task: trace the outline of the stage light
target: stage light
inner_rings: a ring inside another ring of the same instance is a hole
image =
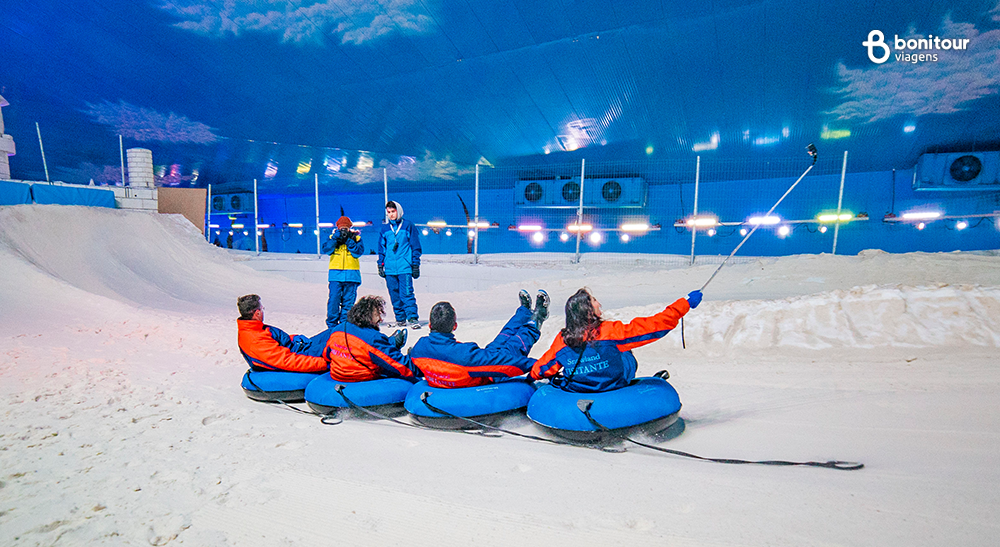
[[[963,220],[964,221],[959,221],[956,225],[956,229],[959,230],[963,230],[968,227],[968,223],[967,222]]]
[[[715,229],[714,228],[707,230],[707,235],[710,237],[714,236],[717,233]]]
[[[755,225],[773,225],[777,224],[781,222],[781,218],[774,215],[768,216],[756,216],[748,218],[748,223]]]
[[[917,224],[917,229],[919,230],[923,230],[925,227],[925,223],[921,222]]]
[[[248,236],[248,231],[243,231],[243,235],[246,236]]]
[[[291,223],[287,225],[291,228],[302,228],[304,224],[300,223]]]
[[[649,229],[649,225],[646,223],[625,223],[620,226],[620,229],[625,232],[642,233],[646,233]]]
[[[297,230],[297,234],[300,235],[304,234],[302,229],[298,229],[300,230]]]
[[[688,226],[701,227],[710,227],[714,226],[718,224],[718,220],[716,217],[704,216],[700,216],[698,217],[694,217],[687,220],[686,223]]]
[[[263,235],[262,231],[258,231],[257,234],[257,236],[261,236]]]
[[[422,235],[426,236],[429,235],[429,230],[425,228],[425,229],[422,230]]]
[[[820,226],[819,230],[821,234],[822,233],[826,233],[827,229],[827,227],[825,226]]]
[[[620,238],[623,243],[627,243],[630,239],[630,237],[628,233],[623,233],[620,237]]]
[[[589,235],[589,239],[592,244],[598,244],[602,242],[602,236],[600,232],[593,232]]]
[[[318,224],[319,229],[320,228],[332,228],[334,227],[334,223],[324,222],[322,222]]]
[[[784,237],[790,234],[791,230],[788,225],[784,225],[780,227],[779,227],[777,232],[779,236]]]
[[[232,228],[235,229],[240,229],[244,228],[244,224],[232,224]]]
[[[446,236],[452,236],[452,231],[449,229],[447,229],[445,233]]]
[[[433,228],[439,228],[446,227],[447,223],[444,221],[429,221],[428,223],[427,221],[427,226]]]
[[[270,224],[262,224],[258,223],[257,226],[258,229],[266,229],[272,227]]]
[[[749,231],[745,228],[741,228],[740,231],[740,235],[742,236],[746,236],[748,232]]]
[[[228,233],[228,235],[232,236],[233,234],[234,236],[234,231],[232,230],[231,229]]]
[[[209,228],[218,228],[221,227],[217,224],[209,224]]]
[[[576,224],[572,224],[566,227],[569,232],[589,232],[593,229],[592,225],[586,224],[582,224],[578,225]]]
[[[478,223],[478,228],[483,229],[488,229],[490,226],[488,222],[486,221],[479,221]],[[477,223],[474,221],[468,223],[468,227],[471,228],[475,228],[477,227]]]
[[[474,239],[476,237],[476,233],[475,230],[468,230],[468,236],[470,239]]]
[[[537,244],[543,243],[545,238],[543,233],[539,231],[535,231],[531,236],[531,240],[535,243],[539,243]]]
[[[923,212],[917,212],[905,213],[901,216],[903,220],[932,220],[937,218],[941,216],[940,212],[925,211]]]
[[[570,236],[566,233],[565,232],[561,233],[559,237],[562,242],[564,242],[568,241]]]
[[[319,235],[319,233],[320,233],[318,229],[314,230],[313,231],[314,235]]]
[[[358,221],[356,222],[352,221],[352,227],[364,227],[369,225],[366,221]]]
[[[519,225],[517,228],[518,231],[527,232],[536,232],[542,230],[542,226],[538,225]]]
[[[833,213],[826,213],[818,216],[817,219],[821,222],[825,222],[850,221],[853,217],[853,215],[849,213],[843,213],[839,214]]]
[[[216,235],[220,235],[220,230],[216,230],[215,233]]]

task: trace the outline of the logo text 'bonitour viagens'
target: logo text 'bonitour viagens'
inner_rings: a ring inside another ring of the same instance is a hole
[[[904,39],[895,34],[892,44],[892,49],[885,41],[884,34],[878,30],[871,30],[868,35],[868,39],[861,44],[868,49],[869,60],[880,65],[890,59],[893,50],[897,52],[894,57],[896,61],[913,63],[929,61],[936,62],[938,58],[937,50],[966,50],[970,40],[962,38],[943,38],[929,34],[926,38],[916,38]],[[877,52],[882,54],[877,56]]]

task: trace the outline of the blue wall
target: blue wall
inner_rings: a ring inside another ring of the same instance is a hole
[[[918,192],[911,189],[912,170],[847,174],[845,181],[842,209],[856,215],[867,212],[869,219],[853,221],[840,227],[837,254],[855,254],[864,249],[880,249],[890,252],[976,250],[1000,249],[1000,233],[995,219],[975,217],[1000,210],[1000,192]],[[581,251],[690,254],[691,232],[673,227],[674,222],[691,214],[694,198],[694,184],[650,185],[647,206],[640,209],[585,209],[584,220],[596,229],[617,227],[623,221],[646,221],[662,228],[624,243],[612,232],[600,246],[582,242]],[[479,253],[520,252],[574,252],[575,238],[561,243],[558,231],[548,232],[542,245],[531,243],[526,235],[508,230],[508,226],[526,223],[539,223],[548,228],[561,228],[576,220],[576,210],[547,210],[516,208],[512,189],[493,189],[480,192],[480,219],[500,225],[480,232]],[[752,215],[765,213],[796,179],[790,178],[702,183],[699,189],[699,212],[715,214],[722,222],[742,222]],[[316,253],[314,229],[315,207],[312,195],[262,196],[259,205],[261,221],[277,226],[264,231],[269,252]],[[832,227],[822,234],[817,223],[791,223],[792,233],[783,238],[776,236],[776,227],[761,227],[740,251],[740,255],[769,256],[831,252],[834,234]],[[464,225],[467,221],[459,197],[474,212],[474,193],[472,189],[456,191],[415,191],[390,194],[404,206],[405,217],[418,224],[441,219],[452,225]],[[826,211],[836,211],[840,175],[806,176],[774,212],[786,220],[809,220]],[[351,219],[371,221],[375,224],[361,229],[366,249],[374,251],[384,203],[382,193],[356,193],[320,196],[321,222],[335,222],[342,208]],[[695,252],[700,255],[728,255],[742,238],[738,226],[721,226],[713,238],[699,232]],[[455,228],[451,237],[432,231],[421,237],[425,254],[466,254],[467,242],[464,228]],[[957,219],[932,221],[919,231],[914,223],[883,222],[886,213],[901,214],[913,210],[936,210],[947,216],[968,216],[969,229],[955,230]],[[225,244],[229,221],[224,217],[215,217],[221,235],[210,234]],[[246,239],[236,230],[234,247],[253,249],[252,232]],[[296,228],[281,228],[282,223],[304,223],[301,236]],[[240,216],[237,221],[250,225],[249,218]],[[321,229],[324,239],[331,229]]]

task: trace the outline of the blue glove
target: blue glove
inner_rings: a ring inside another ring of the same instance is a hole
[[[691,309],[697,308],[700,303],[701,303],[703,295],[700,290],[696,290],[688,293],[687,299],[689,303]]]

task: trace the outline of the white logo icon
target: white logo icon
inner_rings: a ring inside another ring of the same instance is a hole
[[[869,59],[873,62],[879,64],[886,62],[890,56],[890,48],[884,41],[884,34],[878,30],[873,30],[869,33],[867,41],[863,42],[863,46],[867,47]],[[875,57],[874,47],[881,47],[883,52],[882,57]]]

